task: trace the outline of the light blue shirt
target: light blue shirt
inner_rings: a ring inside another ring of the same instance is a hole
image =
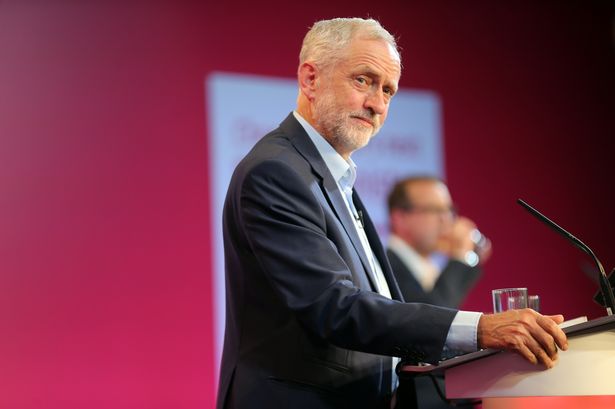
[[[293,115],[302,126],[316,147],[332,176],[337,183],[344,198],[348,209],[355,223],[355,227],[361,239],[364,249],[369,257],[373,272],[376,276],[379,293],[391,298],[390,293],[380,266],[372,252],[362,227],[358,220],[351,197],[352,188],[356,179],[356,166],[352,159],[346,161],[298,112],[294,111]],[[445,344],[445,349],[462,352],[472,352],[477,350],[477,332],[478,322],[482,314],[477,312],[458,311],[449,329]],[[381,288],[383,282],[386,289]],[[365,236],[365,243],[362,241]]]
[[[352,199],[353,187],[356,180],[356,165],[350,158],[347,162],[331,145],[305,120],[298,113],[294,112],[295,118],[299,121],[306,131],[319,152],[331,174],[336,182],[345,202],[348,211],[354,223],[355,229],[358,235],[363,249],[368,258],[372,275],[378,293],[392,300],[390,291],[380,264],[376,258],[372,250],[365,232],[362,220],[356,209]]]

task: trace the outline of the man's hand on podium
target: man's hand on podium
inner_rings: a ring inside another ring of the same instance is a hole
[[[564,321],[563,315],[556,315],[550,316],[542,315],[530,309],[510,310],[502,313],[492,314],[483,314],[479,321],[477,334],[479,348],[503,349],[512,351],[517,353],[533,364],[541,363],[550,369],[558,358],[558,347],[565,351],[568,347],[566,336],[558,324]]]

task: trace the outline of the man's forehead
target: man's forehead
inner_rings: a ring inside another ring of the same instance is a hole
[[[392,44],[383,39],[364,37],[357,37],[350,41],[347,51],[358,53],[364,52],[367,53],[378,53],[384,56],[400,65],[401,59],[399,52]]]
[[[408,195],[412,200],[414,202],[423,202],[437,200],[444,198],[448,200],[450,196],[448,189],[444,183],[436,180],[419,180],[408,184],[406,190]]]
[[[356,39],[350,46],[346,54],[342,59],[351,65],[353,69],[378,74],[386,74],[393,80],[398,81],[401,74],[401,66],[398,54],[392,46],[384,40],[362,39]]]

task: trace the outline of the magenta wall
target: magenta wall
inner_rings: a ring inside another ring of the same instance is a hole
[[[213,408],[215,380],[212,342],[211,267],[204,78],[213,70],[293,77],[302,36],[313,20],[340,15],[375,16],[400,37],[405,68],[401,86],[434,90],[442,97],[448,182],[463,213],[475,219],[494,242],[495,251],[485,275],[465,304],[469,308],[488,311],[490,288],[521,284],[542,295],[546,312],[596,316],[603,313],[589,301],[596,285],[580,271],[588,259],[518,208],[514,199],[523,196],[592,246],[608,268],[615,267],[614,195],[615,63],[610,2],[569,2],[427,2],[374,6],[369,2],[328,2],[299,5],[221,2],[213,5],[194,2],[76,2],[0,1],[0,408]]]

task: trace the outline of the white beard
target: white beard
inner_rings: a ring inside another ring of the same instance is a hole
[[[313,113],[317,127],[333,147],[340,153],[351,153],[367,145],[370,139],[377,134],[381,127],[380,118],[375,114],[369,110],[365,110],[356,112],[344,112],[336,102],[336,97],[333,92],[327,91],[318,99],[314,102]],[[375,126],[370,128],[355,122],[354,117],[360,117],[369,119]]]

